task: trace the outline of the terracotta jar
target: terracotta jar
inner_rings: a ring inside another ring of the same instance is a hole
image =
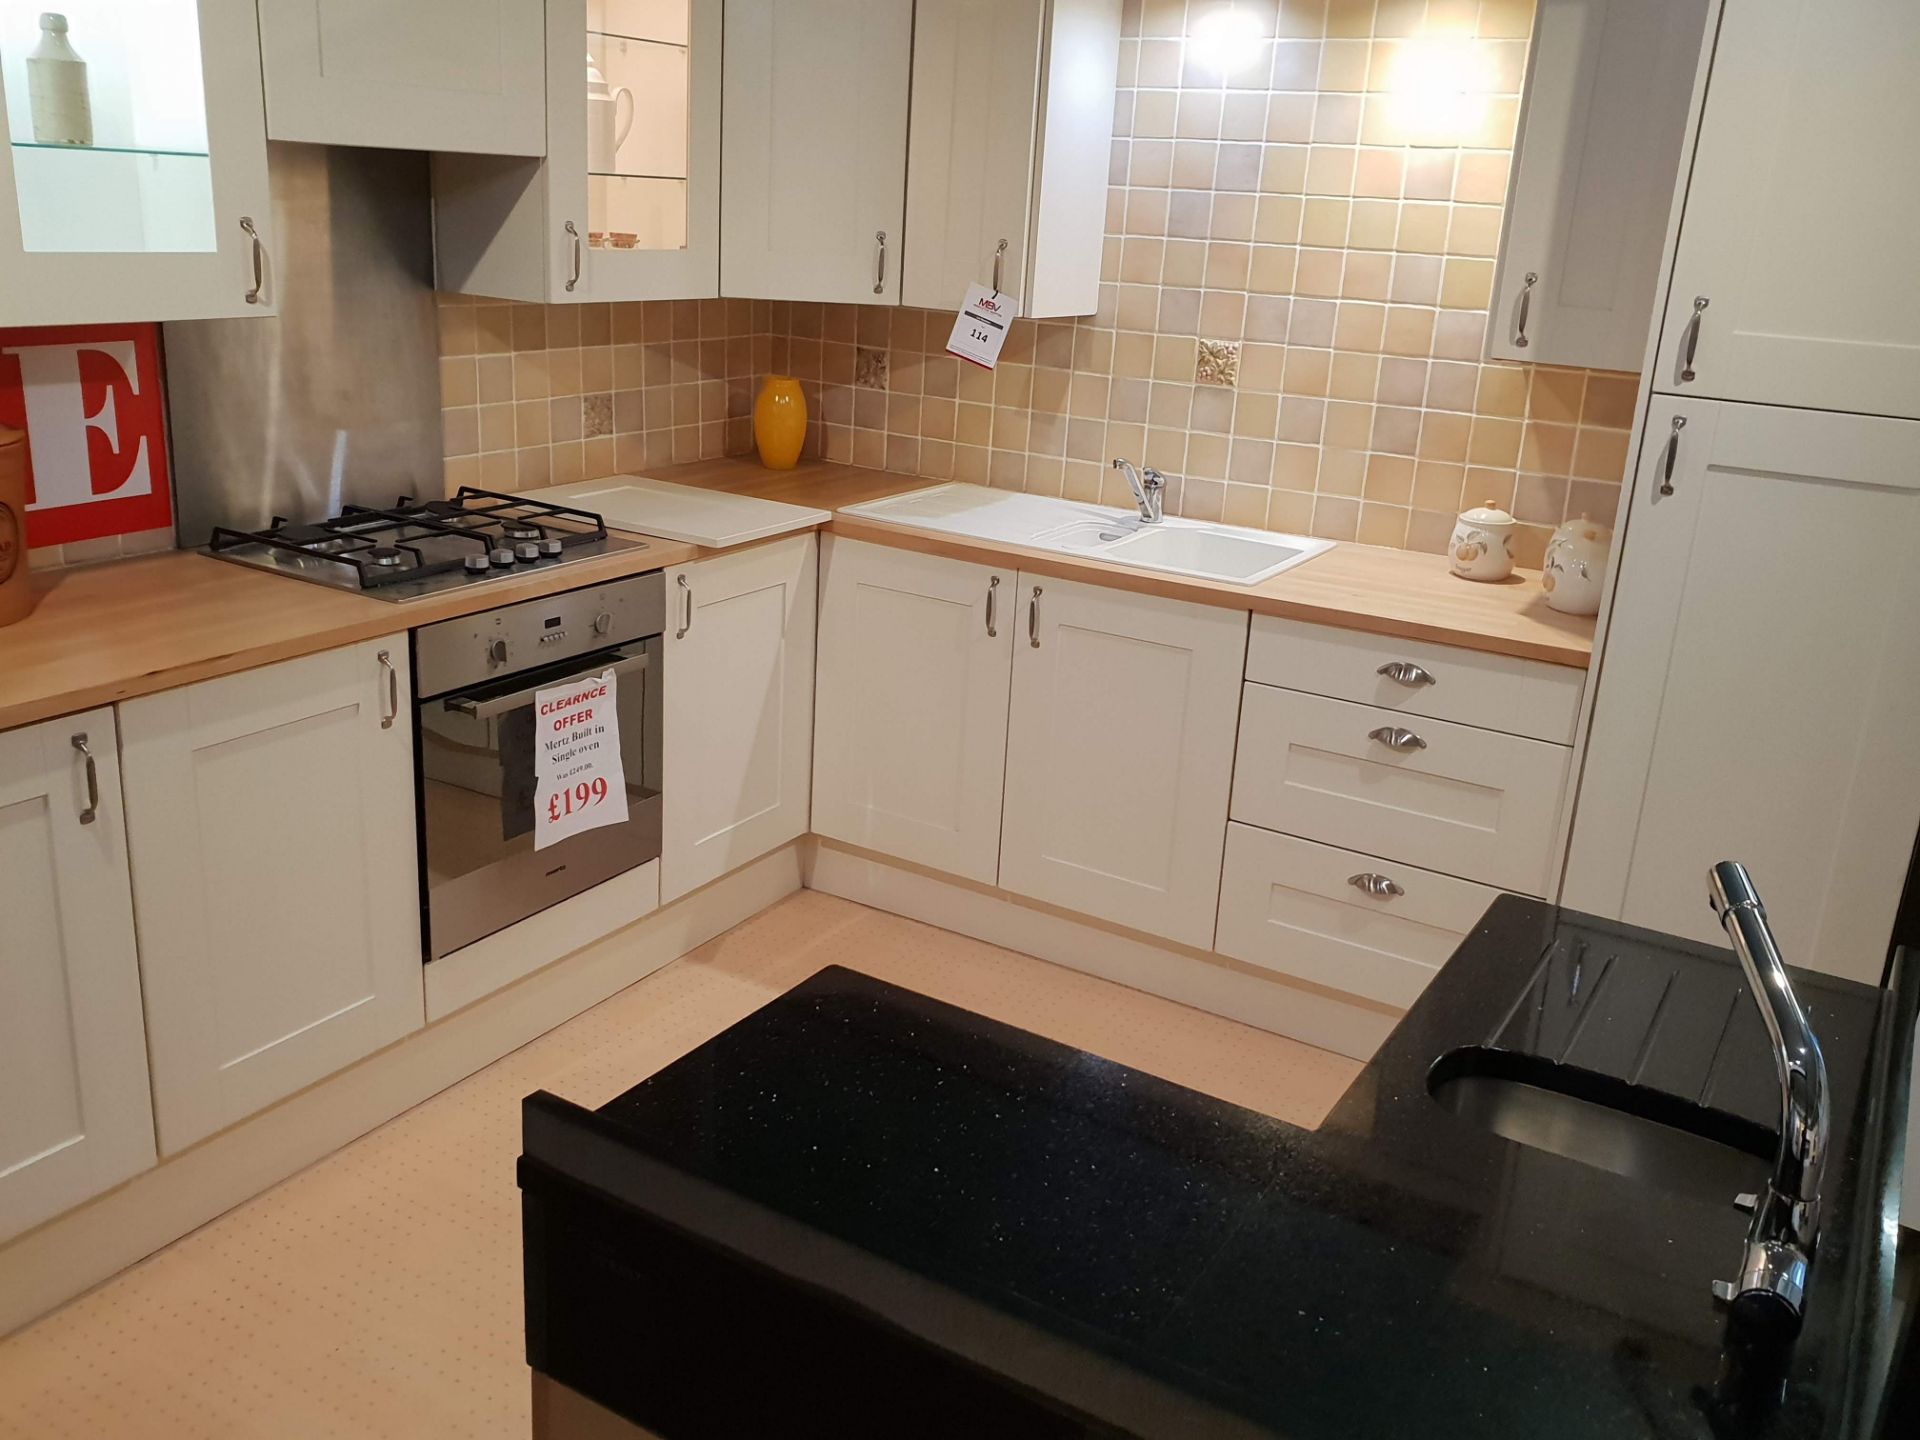
[[[33,594],[28,573],[26,531],[26,449],[24,433],[0,425],[0,626],[25,618],[33,606]]]
[[[797,462],[805,439],[808,415],[805,397],[797,380],[791,376],[769,375],[754,406],[754,431],[757,449],[763,465],[776,470],[793,469]]]

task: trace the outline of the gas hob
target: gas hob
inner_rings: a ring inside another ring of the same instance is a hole
[[[388,601],[405,601],[618,552],[646,548],[645,542],[609,534],[601,517],[591,511],[463,486],[451,499],[418,502],[404,496],[391,508],[346,506],[338,516],[309,525],[280,518],[263,531],[215,530],[207,551],[215,557]]]

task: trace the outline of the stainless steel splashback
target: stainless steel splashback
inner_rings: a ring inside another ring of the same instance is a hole
[[[184,547],[205,544],[213,526],[260,529],[277,516],[308,522],[336,512],[343,503],[390,504],[400,494],[434,498],[443,492],[428,160],[419,153],[273,143],[269,157],[277,263],[271,273],[280,313],[273,317],[172,323],[163,326],[179,538]]]

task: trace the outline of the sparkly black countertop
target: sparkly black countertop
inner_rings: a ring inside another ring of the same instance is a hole
[[[1734,1271],[1748,1222],[1712,1166],[1658,1186],[1499,1137],[1429,1095],[1429,1071],[1478,1046],[1480,1067],[1570,1066],[1602,1091],[1615,1085],[1652,1114],[1683,1100],[1707,1108],[1717,1138],[1770,1154],[1779,1094],[1761,1024],[1730,954],[1506,896],[1496,904],[1315,1133],[1297,1128],[838,967],[825,970],[594,1113],[542,1094],[527,1100],[523,1189],[587,1187],[629,1211],[909,1337],[1082,1421],[1075,1434],[1288,1436],[1290,1440],[1365,1440],[1427,1431],[1451,1437],[1865,1437],[1889,1350],[1892,1232],[1884,1223],[1908,1082],[1894,1030],[1912,1020],[1914,975],[1889,992],[1798,971],[1794,979],[1828,1059],[1834,1127],[1824,1223],[1803,1332],[1789,1359],[1783,1398],[1729,1347],[1709,1283]],[[536,1302],[533,1239],[529,1240],[529,1348],[537,1368],[566,1371],[548,1301]],[[1738,1156],[1732,1169],[1756,1183],[1768,1166]],[[593,1389],[584,1365],[567,1382]]]

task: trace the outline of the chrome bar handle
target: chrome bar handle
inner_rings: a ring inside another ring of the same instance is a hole
[[[97,762],[89,746],[87,733],[83,732],[71,736],[71,747],[84,758],[87,804],[78,817],[80,825],[89,825],[96,822],[100,801]]]
[[[986,608],[986,632],[989,638],[997,638],[996,620],[997,616],[997,591],[1001,581],[998,575],[990,577]]]
[[[1375,872],[1365,872],[1349,876],[1348,884],[1375,898],[1386,898],[1403,896],[1405,892],[1401,886],[1390,878]]]
[[[377,660],[385,673],[387,693],[387,702],[380,723],[383,730],[392,728],[399,715],[399,699],[397,670],[388,651],[384,650],[377,653]]]
[[[1028,626],[1030,648],[1040,648],[1038,613],[1039,600],[1042,594],[1042,587],[1034,586],[1030,600]]]
[[[1531,293],[1539,278],[1537,272],[1530,272],[1525,273],[1523,288],[1519,301],[1514,344],[1518,348],[1529,348],[1530,340],[1526,332],[1529,314]]]
[[[1002,287],[1004,259],[1008,248],[1009,241],[1003,237],[998,242],[994,255],[992,277],[992,288],[996,297],[1000,292]]]
[[[238,222],[251,241],[252,286],[246,294],[245,302],[250,305],[262,304],[264,284],[264,247],[254,220],[248,216],[242,216]]]
[[[1403,753],[1427,748],[1427,742],[1417,734],[1405,728],[1395,726],[1377,728],[1367,733],[1368,737],[1398,752]]]
[[[571,238],[571,274],[565,285],[566,291],[573,292],[582,276],[583,258],[581,237],[574,221],[568,219],[564,226],[565,231]]]
[[[682,639],[688,634],[693,623],[694,613],[693,597],[689,580],[683,573],[677,579],[677,584],[682,593],[683,608],[682,621],[676,633],[675,639]]]
[[[1665,452],[1662,481],[1658,489],[1661,496],[1672,496],[1675,492],[1673,481],[1681,434],[1688,423],[1687,416],[1677,415],[1672,418],[1670,434]]]
[[[1682,382],[1693,382],[1696,378],[1695,361],[1702,323],[1702,313],[1710,304],[1709,296],[1695,296],[1685,335],[1682,365],[1679,377]]]
[[[876,234],[877,249],[876,266],[876,276],[872,293],[879,295],[884,293],[886,272],[886,244],[887,236],[885,230],[878,230]]]
[[[1417,663],[1406,661],[1395,661],[1383,664],[1377,668],[1377,674],[1401,684],[1413,687],[1437,684],[1436,677]]]

